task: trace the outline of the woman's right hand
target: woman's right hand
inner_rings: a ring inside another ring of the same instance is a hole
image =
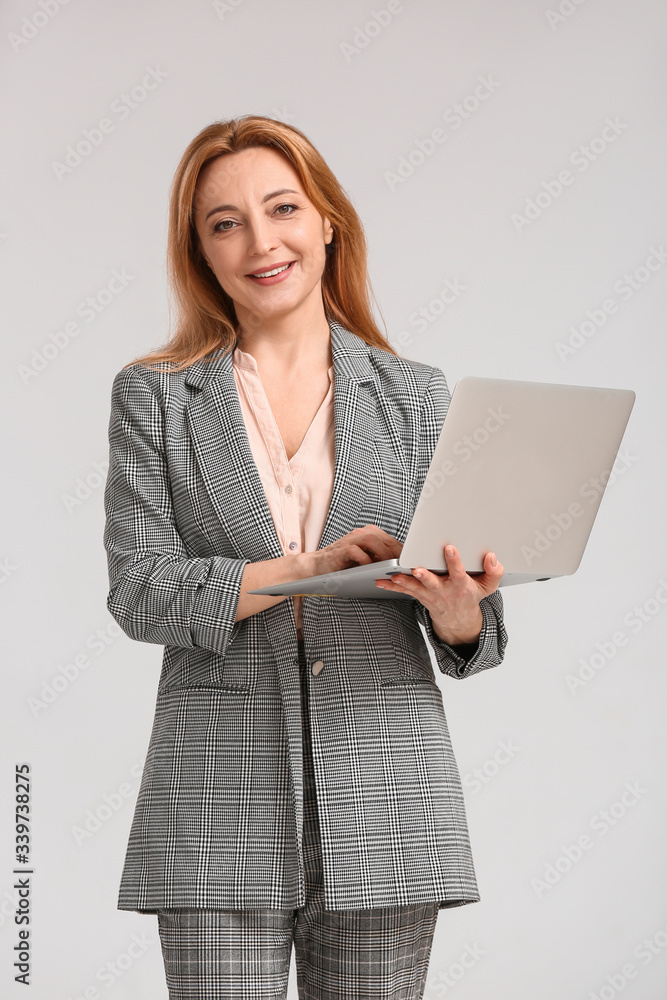
[[[307,560],[311,576],[331,573],[357,565],[363,565],[382,560],[400,557],[403,544],[383,530],[374,525],[366,525],[361,528],[356,528],[327,546],[314,552],[302,554]]]

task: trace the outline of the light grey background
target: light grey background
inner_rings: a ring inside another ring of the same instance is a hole
[[[581,567],[574,577],[504,591],[510,642],[503,665],[462,684],[439,675],[465,794],[482,902],[440,913],[425,997],[488,998],[657,1000],[667,985],[667,906],[665,902],[664,652],[667,588],[664,536],[664,325],[666,281],[665,6],[658,0],[467,0],[463,2],[172,2],[11,2],[1,8],[3,177],[0,235],[4,360],[2,368],[4,511],[0,551],[4,649],[0,879],[0,987],[3,997],[26,995],[13,981],[13,764],[31,763],[33,800],[32,999],[166,997],[155,917],[116,911],[116,893],[152,717],[162,648],[130,641],[106,612],[103,494],[111,379],[129,359],[164,342],[169,331],[164,261],[169,184],[184,147],[208,122],[251,112],[284,119],[306,132],[338,176],[367,227],[373,284],[389,338],[403,355],[441,366],[452,387],[463,374],[633,388],[638,393],[614,483],[608,487]],[[81,162],[64,173],[56,164],[104,117],[114,126]],[[150,91],[135,91],[134,106],[121,114],[119,103],[151,70]],[[115,269],[127,285],[106,305],[104,291]],[[103,309],[90,322],[77,309],[91,295]],[[518,218],[540,193],[532,223]],[[591,679],[570,688],[585,660]],[[590,320],[568,354],[560,347]],[[422,307],[431,311],[421,328],[413,320]],[[441,141],[420,155],[435,128]],[[588,850],[570,849],[585,835]],[[572,182],[557,188],[564,169]],[[62,335],[74,320],[79,333]]]

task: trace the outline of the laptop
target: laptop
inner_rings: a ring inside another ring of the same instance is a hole
[[[448,572],[443,549],[449,542],[457,547],[467,573],[482,574],[485,552],[494,551],[505,570],[500,587],[572,575],[579,566],[636,398],[632,390],[470,377],[458,381],[399,557],[248,591],[258,595],[318,595],[353,598],[399,599],[408,595],[375,587],[375,581],[422,565],[438,575]]]

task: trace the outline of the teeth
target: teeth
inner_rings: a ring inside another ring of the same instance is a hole
[[[272,276],[282,272],[288,268],[290,264],[285,265],[285,266],[266,272],[259,274],[254,274],[253,277],[262,278]]]

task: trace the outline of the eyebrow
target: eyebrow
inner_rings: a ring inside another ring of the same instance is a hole
[[[277,196],[290,193],[297,194],[301,193],[291,189],[283,188],[266,195],[262,198],[262,204]],[[212,215],[218,212],[227,211],[238,211],[237,207],[230,204],[218,206],[210,210],[205,217],[205,222]]]

